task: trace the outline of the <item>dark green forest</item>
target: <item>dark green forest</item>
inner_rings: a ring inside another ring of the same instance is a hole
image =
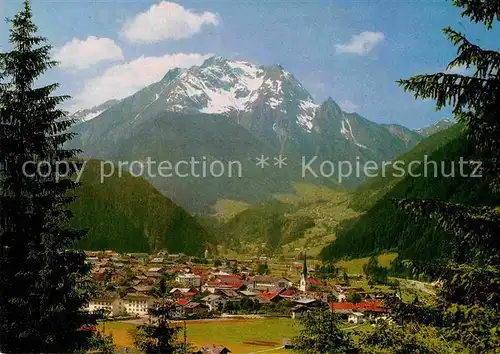
[[[460,124],[435,134],[418,144],[414,149],[397,159],[407,163],[411,161],[424,161],[424,155],[428,156],[427,160],[438,162],[438,177],[431,176],[423,177],[424,169],[423,163],[412,171],[416,175],[422,173],[421,177],[406,176],[402,178],[393,177],[390,169],[385,177],[379,177],[367,181],[352,195],[352,208],[364,213],[360,217],[344,221],[337,229],[337,239],[328,247],[323,250],[322,257],[327,260],[336,259],[345,257],[352,258],[362,257],[387,251],[397,251],[402,259],[434,260],[448,254],[450,237],[448,233],[437,227],[433,220],[418,220],[397,208],[391,200],[395,198],[427,198],[471,205],[478,205],[500,202],[489,190],[490,178],[471,178],[459,176],[459,162],[461,156],[465,160],[474,160],[476,156],[474,150],[467,141],[464,125]],[[441,172],[441,162],[445,163],[445,174],[450,173],[454,162],[457,177],[445,178]],[[470,166],[463,171],[470,174],[474,168]],[[433,165],[428,165],[428,173],[434,170]]]
[[[209,240],[208,234],[197,222],[194,218],[163,195],[148,182],[141,177],[134,177],[125,171],[120,178],[117,173],[100,183],[100,174],[101,162],[97,160],[89,160],[84,171],[80,187],[73,192],[79,197],[71,203],[71,211],[75,214],[71,221],[71,226],[88,231],[86,237],[78,242],[77,247],[83,249],[96,250],[111,249],[121,252],[150,252],[154,250],[165,249],[172,253],[180,252],[196,255],[202,255]]]

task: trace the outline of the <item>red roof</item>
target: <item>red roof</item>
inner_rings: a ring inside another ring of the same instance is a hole
[[[97,326],[93,325],[85,325],[80,327],[76,330],[79,331],[96,332],[98,327]]]
[[[335,312],[340,311],[355,311],[364,312],[368,311],[373,312],[380,312],[385,311],[380,300],[375,302],[362,302],[358,303],[346,302],[331,302],[328,304],[331,311]]]
[[[216,277],[222,281],[228,282],[231,281],[238,281],[242,280],[241,276],[237,275],[221,275]]]
[[[226,288],[235,289],[237,290],[241,288],[244,284],[245,283],[241,281],[239,282],[229,283],[217,281],[213,281],[211,282],[207,282],[206,285],[210,286],[214,286],[220,288]]]
[[[207,282],[206,285],[211,286],[217,286],[221,284],[221,282],[215,281],[209,281],[211,282]]]
[[[191,302],[192,301],[187,299],[181,298],[177,300],[176,303],[177,304],[181,306],[184,306]]]
[[[200,275],[206,275],[210,274],[211,270],[206,268],[192,268],[191,271],[193,274]]]
[[[296,294],[297,293],[293,290],[289,289],[287,290],[286,290],[280,293],[279,295],[283,297],[290,297]]]
[[[311,278],[313,277],[309,278],[308,277],[308,282],[313,285],[321,285],[323,283],[322,280],[315,278]]]
[[[277,293],[263,292],[259,294],[259,296],[266,299],[271,301],[272,300],[278,296],[278,294]]]

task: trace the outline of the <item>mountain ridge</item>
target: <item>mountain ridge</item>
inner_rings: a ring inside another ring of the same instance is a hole
[[[85,151],[86,156],[117,161],[122,159],[141,160],[148,156],[164,159],[169,157],[182,158],[204,154],[211,155],[210,159],[235,159],[248,162],[251,172],[245,177],[254,192],[256,201],[262,201],[261,193],[268,200],[271,194],[292,190],[292,183],[305,179],[300,173],[301,157],[319,156],[318,160],[347,161],[355,163],[358,157],[361,162],[372,160],[378,162],[390,160],[416,145],[423,137],[401,126],[379,124],[362,117],[358,113],[345,113],[331,97],[321,104],[315,103],[311,95],[293,75],[280,66],[258,66],[242,61],[233,61],[216,56],[206,59],[203,64],[189,68],[169,70],[162,79],[113,104],[97,116],[75,126],[72,131],[78,134],[69,145]],[[205,183],[210,198],[202,196],[203,182],[185,179],[185,183],[154,179],[149,179],[155,186],[186,209],[193,210],[188,203],[214,204],[219,197],[249,202],[245,182],[225,179],[225,183],[212,181]],[[271,160],[278,155],[285,155],[291,172],[273,171],[268,175],[255,171],[255,158],[265,153]],[[316,183],[338,184],[330,178],[312,181]],[[362,178],[353,177],[347,184],[356,185]],[[276,189],[260,188],[259,185],[282,186]],[[174,187],[183,191],[181,196],[173,194]],[[272,178],[282,179],[279,183],[271,183]],[[156,141],[156,146],[151,146],[150,141]],[[168,130],[177,131],[174,136]],[[239,136],[240,142],[232,136]]]

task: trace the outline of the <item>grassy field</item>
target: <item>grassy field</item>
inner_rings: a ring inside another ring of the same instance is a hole
[[[241,201],[232,200],[228,199],[219,199],[214,206],[215,212],[215,216],[221,220],[227,220],[233,217],[237,214],[247,209],[251,205]]]
[[[306,249],[310,256],[318,255],[324,247],[330,244],[336,237],[334,228],[343,221],[354,217],[359,214],[349,207],[349,195],[346,191],[335,190],[306,183],[294,183],[294,193],[286,194],[275,194],[274,198],[280,202],[290,206],[291,211],[283,213],[286,219],[300,218],[312,220],[315,225],[305,230],[304,234],[299,237],[284,241],[276,253],[288,258],[296,256],[299,249]],[[262,212],[265,204],[259,210],[258,205],[252,206],[244,202],[220,198],[214,206],[215,212],[214,216],[222,222],[229,222],[237,215],[248,209],[255,208],[255,213],[244,215],[243,220],[251,216],[255,217],[257,212]],[[262,245],[266,242],[259,238],[259,234],[265,234],[266,230],[263,222],[261,233],[255,231],[255,237],[250,240],[244,240],[244,248],[237,250],[240,254],[235,253],[236,256],[259,255],[266,252],[262,250]],[[233,255],[232,251],[224,248],[220,253]],[[239,231],[237,236],[242,235]]]
[[[233,353],[250,353],[282,346],[282,338],[291,338],[297,334],[299,329],[299,325],[296,321],[289,318],[274,318],[270,319],[252,319],[197,321],[187,321],[187,341],[199,347],[206,345],[219,344],[224,345],[230,349]],[[114,342],[120,347],[133,347],[132,339],[128,330],[135,328],[135,324],[120,322],[106,322],[105,327],[106,333],[112,333]],[[278,350],[271,353],[286,353],[289,351]],[[99,328],[104,328],[102,323]]]
[[[337,262],[336,264],[338,267],[346,269],[348,274],[358,274],[363,275],[363,265],[368,263],[369,257],[360,258],[344,261]],[[382,254],[378,256],[379,265],[385,267],[389,268],[392,261],[397,257],[397,253],[388,253],[386,254]]]
[[[314,256],[319,254],[324,247],[334,241],[336,236],[334,230],[335,226],[344,220],[352,218],[359,214],[349,207],[349,195],[343,191],[334,190],[305,183],[294,183],[295,195],[275,195],[275,198],[283,202],[296,205],[299,208],[292,214],[298,216],[306,216],[311,218],[315,221],[315,226],[307,230],[303,237],[282,246],[282,254],[287,257],[293,256],[297,254],[297,249],[306,249],[309,255]]]

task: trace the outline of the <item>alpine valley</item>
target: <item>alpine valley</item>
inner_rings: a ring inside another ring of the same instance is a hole
[[[305,182],[337,189],[356,186],[362,179],[357,177],[346,178],[340,186],[336,175],[317,177],[312,174],[303,174],[302,159],[308,160],[317,155],[318,165],[310,165],[317,169],[320,161],[388,161],[409,150],[423,139],[423,135],[402,126],[377,124],[354,113],[346,113],[330,98],[323,102],[315,102],[311,95],[293,75],[280,66],[260,66],[215,56],[208,59],[200,66],[194,66],[188,69],[172,69],[159,81],[119,101],[109,101],[95,107],[74,113],[72,117],[79,122],[73,129],[78,134],[71,143],[72,147],[83,149],[84,156],[115,161],[151,160],[176,162],[193,158],[208,164],[217,160],[225,162],[237,161],[241,163],[241,176],[207,176],[200,179],[193,174],[166,178],[148,176],[151,183],[165,195],[190,212],[209,214],[214,212],[213,206],[221,199],[230,199],[252,204],[269,201],[276,193],[294,193],[294,182]],[[268,157],[270,166],[264,169],[256,165],[256,158],[263,156]],[[275,167],[273,159],[281,155],[287,158],[285,167]]]

